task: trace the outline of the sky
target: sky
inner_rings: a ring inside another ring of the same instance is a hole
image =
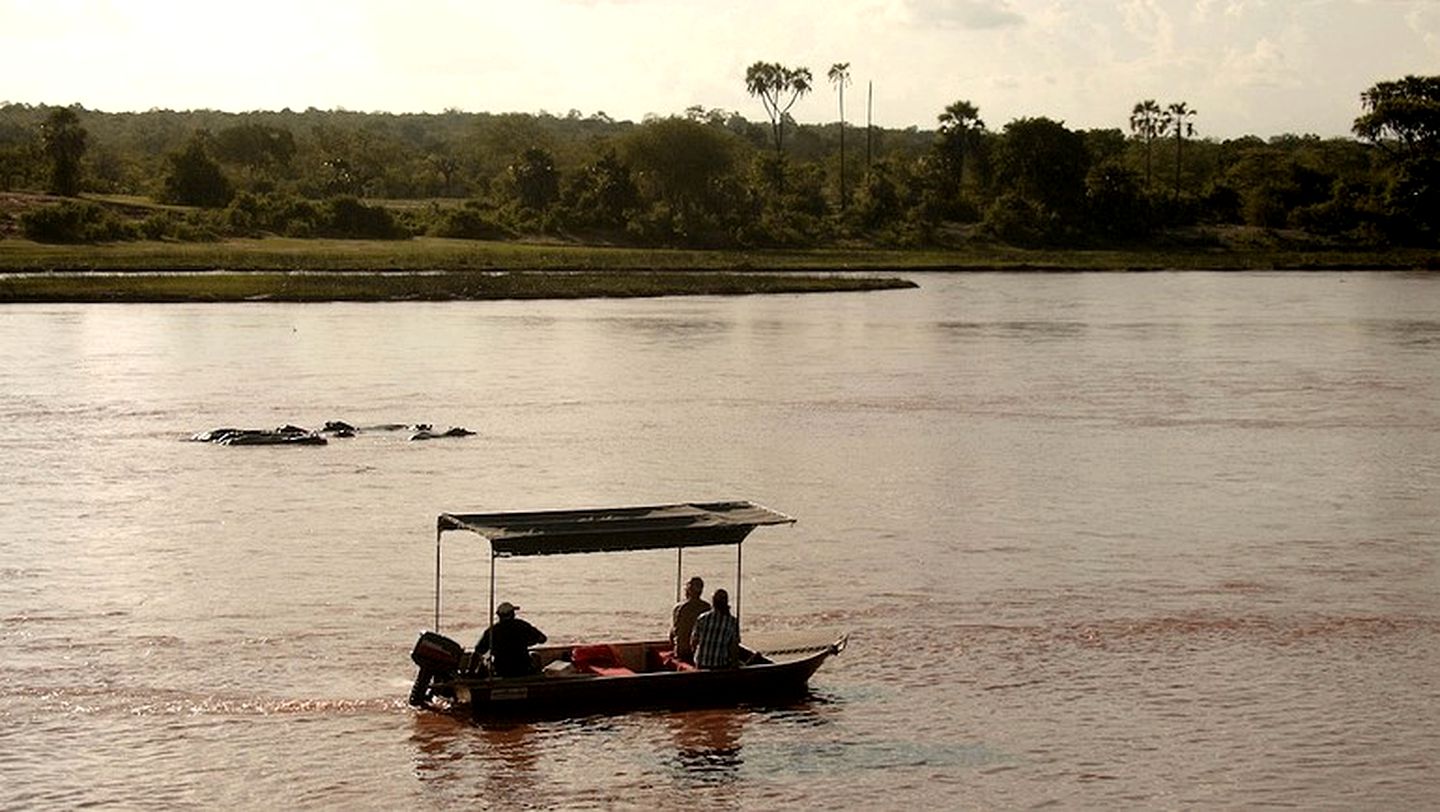
[[[310,108],[397,112],[602,112],[618,120],[677,114],[693,105],[739,112],[754,121],[766,120],[760,102],[744,92],[745,69],[757,60],[810,68],[815,88],[790,111],[801,122],[829,122],[839,118],[837,90],[825,79],[831,64],[848,62],[853,83],[845,90],[847,121],[865,122],[867,88],[873,86],[873,120],[878,126],[932,128],[944,106],[962,98],[976,105],[991,130],[1022,116],[1049,116],[1072,128],[1127,127],[1130,110],[1141,99],[1186,103],[1196,111],[1197,136],[1218,138],[1293,133],[1345,136],[1360,110],[1359,94],[1375,82],[1411,74],[1440,75],[1440,0],[731,0],[230,0],[0,0],[0,102],[71,104],[112,112],[163,109],[273,110]]]

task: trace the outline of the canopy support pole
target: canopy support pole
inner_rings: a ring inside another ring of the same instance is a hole
[[[435,620],[434,629],[438,634],[441,630],[440,625],[441,576],[441,541],[442,531],[437,527],[435,554],[436,558],[435,575]]]
[[[490,563],[489,607],[488,621],[492,632],[491,649],[493,653],[493,630],[495,614],[495,566],[496,556],[492,548]]]
[[[676,588],[675,589],[676,595],[675,599],[677,603],[681,600],[681,589],[683,562],[683,548],[677,548]]]
[[[737,555],[736,582],[734,605],[734,615],[738,626],[740,618],[741,598],[742,564],[742,556],[743,544],[736,543]]]

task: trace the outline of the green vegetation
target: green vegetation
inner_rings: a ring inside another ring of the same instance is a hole
[[[899,271],[1070,270],[1122,271],[1266,269],[1390,269],[1440,266],[1440,255],[1425,247],[1378,250],[1324,248],[1254,229],[1238,228],[1214,232],[1197,229],[1186,240],[1160,245],[1106,249],[1023,248],[988,242],[961,250],[878,248],[715,250],[589,246],[560,243],[493,241],[423,237],[400,241],[267,237],[206,242],[140,241],[91,246],[43,244],[17,240],[0,240],[0,271],[39,273],[58,271],[296,271],[300,270],[397,271],[474,270],[497,271],[766,271],[840,273]]]
[[[845,120],[844,90],[851,82],[848,62],[833,64],[827,74],[827,78],[836,88],[838,96],[839,120],[839,200],[840,206],[843,210],[848,204],[849,198],[846,181]]]
[[[595,115],[387,114],[338,111],[104,113],[76,108],[0,104],[0,268],[223,268],[269,270],[313,268],[681,269],[1308,267],[1433,265],[1440,195],[1440,76],[1380,82],[1362,95],[1353,139],[1289,135],[1218,140],[1196,136],[1202,117],[1184,102],[1139,101],[1123,129],[1074,130],[1042,115],[988,129],[977,106],[960,99],[938,113],[936,129],[867,130],[863,157],[846,152],[843,89],[850,80],[848,62],[832,65],[828,77],[840,95],[839,123],[801,126],[788,113],[813,88],[810,69],[756,61],[744,79],[770,120],[756,124],[735,112],[692,107],[682,115],[631,122]]]
[[[81,160],[88,146],[88,133],[79,123],[79,118],[75,111],[68,108],[58,108],[50,111],[40,129],[40,139],[41,151],[50,164],[48,190],[55,194],[65,196],[72,196],[80,192],[81,170]]]
[[[161,196],[162,201],[182,205],[211,208],[223,207],[234,198],[233,186],[220,167],[210,156],[209,135],[202,131],[195,134],[184,149],[167,156],[168,165]]]
[[[1398,227],[1410,230],[1400,236],[1410,242],[1434,244],[1440,234],[1437,230],[1435,213],[1440,210],[1440,76],[1424,77],[1408,76],[1401,80],[1380,82],[1362,94],[1363,115],[1355,121],[1354,132],[1386,152],[1392,171],[1381,205],[1394,214]]]
[[[784,153],[783,144],[784,127],[788,119],[788,112],[800,97],[808,93],[812,88],[813,79],[807,67],[791,68],[775,63],[768,63],[761,61],[752,64],[747,70],[745,80],[748,93],[760,99],[770,120],[775,142],[777,158],[783,162]]]

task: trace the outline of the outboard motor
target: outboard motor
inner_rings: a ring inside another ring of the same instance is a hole
[[[419,707],[427,704],[430,696],[430,686],[436,678],[451,679],[460,666],[464,652],[463,647],[458,643],[437,633],[427,631],[422,633],[411,655],[412,659],[420,669],[409,697],[410,704]]]

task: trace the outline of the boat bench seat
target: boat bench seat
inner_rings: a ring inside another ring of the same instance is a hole
[[[635,674],[633,670],[625,666],[614,647],[607,644],[575,646],[571,652],[571,661],[576,670],[604,676],[618,676]]]
[[[615,676],[634,675],[636,672],[624,666],[608,667],[600,666],[590,666],[587,670],[592,673],[602,676]]]

